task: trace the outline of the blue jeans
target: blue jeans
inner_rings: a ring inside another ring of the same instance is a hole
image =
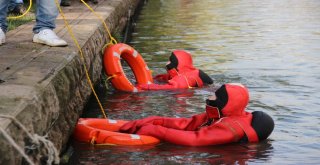
[[[58,9],[56,5],[55,0],[36,0],[36,5],[37,3],[36,10],[36,23],[34,27],[33,28],[33,32],[35,33],[39,33],[39,31],[46,29],[54,29],[55,27],[55,21],[59,13]],[[0,25],[1,29],[5,32],[7,31],[7,21],[6,19],[8,10],[8,6],[11,0],[0,0]],[[58,0],[58,4],[60,4],[60,0]]]
[[[17,6],[15,5],[22,4],[23,4],[23,0],[10,0],[9,6],[8,7],[9,11],[11,11]]]

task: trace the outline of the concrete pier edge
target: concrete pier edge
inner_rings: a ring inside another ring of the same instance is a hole
[[[32,29],[34,22],[29,23],[7,33],[7,41],[5,45],[0,46],[0,115],[8,115],[13,117],[23,124],[31,134],[37,134],[41,136],[47,136],[60,153],[64,150],[79,117],[92,92],[88,84],[83,67],[83,62],[76,47],[71,38],[61,17],[56,20],[57,26],[55,32],[69,43],[69,47],[51,47],[38,44],[32,43]],[[101,21],[79,1],[72,1],[71,7],[62,8],[81,47],[85,58],[85,64],[89,70],[90,77],[94,83],[98,81],[100,77],[102,69],[102,48],[108,41],[108,36]],[[96,12],[104,18],[109,28],[112,33],[120,33],[126,25],[127,20],[134,12],[143,0],[100,0],[98,5],[94,5],[89,3]],[[33,143],[26,135],[12,120],[4,118],[0,118],[0,125],[29,156],[37,164],[41,164],[40,160],[46,160],[46,152],[42,145],[34,149],[25,149]],[[0,133],[0,164],[22,164],[23,160],[21,156],[4,137]]]

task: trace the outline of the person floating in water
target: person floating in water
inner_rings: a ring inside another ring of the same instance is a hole
[[[135,133],[141,135],[147,135],[155,137],[161,140],[180,145],[193,146],[202,146],[224,144],[236,142],[257,142],[267,139],[274,129],[274,120],[268,115],[261,111],[256,111],[252,113],[245,111],[247,105],[249,101],[249,94],[247,88],[241,84],[228,83],[223,85],[215,91],[214,95],[210,96],[206,101],[206,112],[193,116],[190,118],[175,118],[155,116],[149,117],[143,119],[131,121],[127,123],[120,128],[120,132],[131,133]]]
[[[166,83],[167,84],[141,84],[137,87],[143,90],[162,90],[179,89],[197,87],[201,87],[207,84],[213,84],[213,80],[205,73],[201,70],[194,67],[193,64],[191,54],[183,50],[177,50],[173,51],[166,66],[167,72],[166,74],[161,74],[154,77],[155,80]]]

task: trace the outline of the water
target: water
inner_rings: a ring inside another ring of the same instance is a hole
[[[219,164],[320,164],[320,142],[320,84],[320,0],[272,0],[266,1],[240,0],[150,0],[143,8],[136,24],[136,29],[129,44],[141,53],[150,68],[154,71],[153,75],[165,72],[164,66],[171,51],[175,49],[184,49],[189,51],[193,56],[195,66],[202,69],[212,77],[217,85],[229,82],[237,82],[245,84],[249,89],[251,98],[247,111],[264,111],[275,119],[275,128],[268,140],[257,144],[234,144],[218,146],[200,147],[190,147],[178,146],[166,143],[155,146],[139,147],[135,148],[131,147],[108,146],[92,147],[86,144],[75,143],[71,164]],[[103,103],[109,118],[133,120],[152,115],[179,117],[187,117],[204,111],[204,100],[211,94],[205,89],[194,89],[165,92],[166,91],[139,93],[123,93],[112,90],[100,94]],[[101,117],[101,112],[93,99],[86,109],[85,117]],[[133,77],[128,70],[128,77]]]

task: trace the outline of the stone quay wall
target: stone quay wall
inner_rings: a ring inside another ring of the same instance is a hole
[[[47,152],[43,145],[33,145],[32,140],[28,137],[26,132],[17,123],[21,123],[31,135],[47,136],[47,139],[51,141],[60,154],[66,148],[66,144],[71,135],[79,117],[82,112],[84,107],[92,93],[86,78],[83,63],[87,66],[91,80],[95,83],[99,80],[102,70],[102,50],[104,45],[109,42],[108,35],[101,20],[93,13],[89,10],[79,1],[72,1],[71,7],[62,7],[65,16],[82,50],[84,57],[84,62],[79,54],[77,47],[74,43],[61,16],[56,20],[57,28],[54,30],[57,34],[68,42],[69,46],[65,47],[51,47],[38,44],[32,43],[32,28],[35,22],[31,22],[7,33],[7,41],[5,45],[0,46],[0,129],[5,132],[0,132],[0,164],[21,164],[24,162],[20,153],[14,148],[12,143],[16,143],[36,164],[41,164],[41,160],[46,160]],[[112,34],[120,33],[141,2],[140,0],[100,0],[97,5],[89,4],[105,21]],[[14,142],[9,142],[4,134],[8,135]]]

